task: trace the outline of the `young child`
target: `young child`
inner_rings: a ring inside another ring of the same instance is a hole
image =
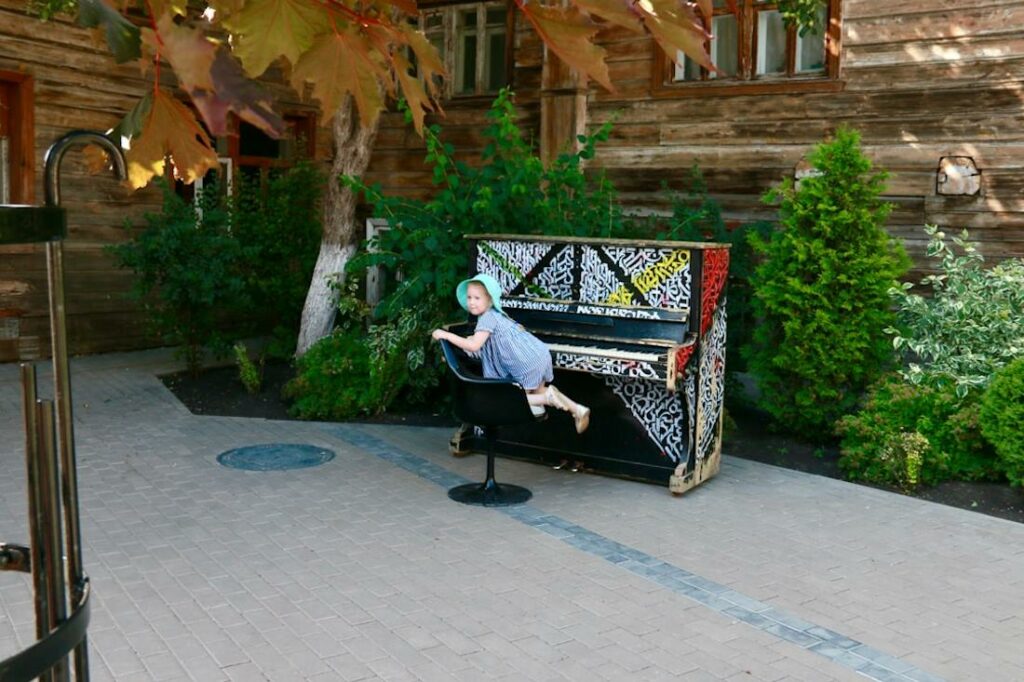
[[[508,317],[502,310],[500,304],[501,288],[496,279],[485,273],[459,283],[455,293],[462,307],[477,317],[477,325],[473,336],[463,337],[441,329],[433,330],[432,337],[436,340],[446,340],[482,361],[485,378],[511,378],[526,390],[528,400],[535,415],[539,416],[544,413],[544,406],[551,406],[568,412],[573,416],[577,433],[583,433],[589,425],[590,409],[571,400],[550,383],[554,379],[550,351],[544,343]]]

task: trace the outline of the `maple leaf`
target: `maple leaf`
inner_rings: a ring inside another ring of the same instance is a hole
[[[421,81],[410,73],[411,65],[401,53],[396,53],[394,59],[396,75],[401,85],[402,92],[407,102],[414,126],[418,134],[422,137],[425,113],[434,109]]]
[[[607,21],[636,32],[642,32],[641,14],[636,10],[633,2],[625,0],[575,0],[576,6],[592,15],[600,17]]]
[[[330,18],[325,7],[302,0],[247,0],[239,13],[232,18],[231,24],[239,36],[236,51],[247,73],[254,76],[262,74],[271,63],[282,55],[294,65],[312,45],[317,35],[330,29]]]
[[[159,17],[166,14],[181,16],[186,16],[187,4],[187,0],[148,0],[151,16],[155,17]]]
[[[117,63],[122,63],[136,59],[141,56],[140,45],[140,30],[115,9],[102,0],[79,0],[78,24],[89,29],[99,27],[104,31],[108,47],[114,56]]]
[[[189,94],[213,135],[224,135],[229,132],[228,113],[233,112],[274,138],[280,137],[284,130],[284,121],[272,108],[271,99],[260,86],[246,77],[237,61],[233,59],[221,45],[209,39],[203,32],[176,24],[170,16],[164,14],[157,23],[161,45],[161,53],[171,65],[182,86]],[[147,44],[156,41],[156,34],[145,28],[143,37]]]
[[[273,108],[271,96],[259,85],[246,77],[239,63],[228,54],[226,50],[219,48],[216,54],[210,74],[213,84],[212,90],[193,93],[192,98],[214,136],[227,134],[227,114],[229,110],[275,139],[284,134],[286,128],[284,120]]]
[[[346,94],[351,93],[355,99],[363,125],[373,125],[383,106],[381,83],[388,80],[389,75],[378,53],[370,49],[367,38],[360,33],[350,32],[339,32],[321,35],[309,50],[304,53],[292,71],[291,81],[294,88],[301,93],[306,81],[313,83],[314,96],[320,100],[322,110],[329,119],[343,102]]]
[[[412,49],[415,55],[419,71],[423,78],[429,85],[433,83],[433,75],[445,76],[445,68],[442,60],[436,49],[422,32],[410,26],[400,26],[400,32],[403,39]]]
[[[713,71],[717,70],[711,62],[704,43],[711,37],[705,30],[701,21],[691,7],[675,0],[640,0],[637,5],[644,13],[644,24],[665,53],[674,58],[680,50],[703,66]]]
[[[540,35],[547,47],[554,51],[566,64],[580,72],[583,77],[592,77],[608,90],[615,91],[611,83],[604,58],[605,50],[594,44],[591,40],[599,28],[591,22],[575,7],[560,8],[543,6],[533,2],[519,4],[521,10]]]
[[[218,167],[217,157],[210,145],[210,140],[188,108],[162,90],[158,89],[147,95],[138,106],[148,109],[143,118],[140,134],[132,139],[130,148],[126,154],[129,182],[133,188],[144,187],[155,175],[163,175],[167,158],[172,158],[176,176],[190,183],[203,176],[207,171]]]

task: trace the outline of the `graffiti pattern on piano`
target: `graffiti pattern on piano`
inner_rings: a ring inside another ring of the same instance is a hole
[[[572,300],[573,268],[573,257],[575,249],[573,246],[565,245],[544,269],[533,278],[532,282],[548,293],[549,298],[563,300]],[[537,295],[532,292],[526,292],[530,295]],[[528,274],[529,270],[522,271]]]
[[[571,314],[594,315],[632,319],[660,319],[656,311],[648,309],[605,306],[591,306],[569,302],[555,301],[514,296],[502,298],[502,307],[507,310],[534,310],[552,312],[559,312]]]
[[[696,382],[694,373],[687,373],[684,385],[684,392],[688,418],[687,425],[691,432],[695,431],[694,426],[695,422],[696,402]],[[687,458],[688,459],[693,446],[692,439],[687,439],[692,441],[688,443]]]
[[[714,447],[718,432],[717,425],[722,413],[724,397],[726,336],[726,298],[724,294],[714,312],[710,332],[705,336],[700,352],[700,394],[699,418],[697,424],[697,457],[702,460]]]
[[[664,379],[652,364],[644,361],[581,355],[556,351],[553,354],[553,365],[557,368],[578,371],[583,371],[601,375],[614,375],[636,379]]]
[[[677,464],[686,456],[683,405],[678,394],[666,392],[663,385],[656,382],[644,381],[636,381],[628,377],[604,376],[604,381],[623,402],[647,433],[649,437],[673,463]]]
[[[619,278],[608,265],[600,260],[596,249],[592,247],[583,247],[581,255],[581,281],[580,300],[589,303],[607,303],[607,300],[622,284]]]
[[[503,293],[507,294],[517,287],[552,247],[550,243],[519,241],[503,241],[480,241],[477,255],[477,272],[493,275],[500,283]],[[547,292],[550,297],[555,297],[555,292]],[[571,268],[566,271],[571,279]],[[566,291],[563,298],[570,298]]]
[[[613,262],[617,263],[629,278],[634,289],[644,296],[652,307],[684,307],[688,305],[690,297],[690,252],[684,249],[661,249],[615,246],[600,247]],[[637,304],[632,290],[620,281],[618,286],[607,294],[604,302],[625,305]]]

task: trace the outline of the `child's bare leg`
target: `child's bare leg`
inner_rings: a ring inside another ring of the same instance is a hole
[[[538,418],[542,417],[545,413],[544,407],[547,403],[544,393],[546,387],[542,386],[527,391],[527,398],[533,415]]]
[[[573,416],[577,432],[582,434],[589,426],[590,409],[587,407],[572,400],[559,391],[554,385],[548,385],[544,394],[546,400],[546,404],[568,412]]]

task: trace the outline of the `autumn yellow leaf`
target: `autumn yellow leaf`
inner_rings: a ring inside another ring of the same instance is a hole
[[[157,32],[147,28],[142,30],[142,39],[153,52],[158,53],[169,62],[181,84],[186,90],[209,89],[213,87],[210,73],[217,47],[201,31],[176,24],[170,14],[163,14],[156,23]]]
[[[148,0],[150,10],[153,17],[160,17],[166,14],[171,15],[186,16],[187,0]]]
[[[425,112],[435,110],[426,92],[420,79],[410,73],[411,65],[401,53],[396,53],[394,57],[395,72],[400,84],[403,95],[407,101],[416,132],[422,136]]]
[[[301,93],[306,82],[312,82],[314,95],[319,101],[326,118],[330,118],[343,102],[346,94],[351,93],[354,97],[363,125],[373,125],[383,106],[382,85],[390,76],[379,54],[371,50],[367,38],[356,31],[325,34],[319,37],[311,48],[305,52],[292,71],[291,81],[294,88]]]
[[[705,43],[711,36],[707,33],[699,19],[690,7],[675,0],[642,0],[637,4],[644,12],[644,24],[656,41],[666,54],[674,58],[679,50],[706,68],[715,70],[706,50]]]
[[[591,22],[575,7],[560,8],[543,6],[536,3],[527,3],[520,6],[521,10],[543,39],[548,48],[554,51],[567,65],[578,70],[584,78],[592,77],[609,91],[615,90],[610,80],[605,59],[605,50],[594,44],[591,40],[599,28]]]
[[[146,97],[150,100],[148,113],[144,115],[141,133],[131,140],[131,147],[126,153],[129,181],[133,188],[144,187],[154,176],[163,175],[167,158],[172,160],[176,177],[190,183],[203,176],[207,171],[218,167],[217,157],[210,145],[210,140],[188,108],[162,90],[158,89]]]
[[[160,55],[170,63],[182,86],[189,94],[204,120],[210,133],[214,135],[229,134],[228,113],[233,112],[272,137],[279,137],[284,131],[284,122],[273,109],[271,97],[256,83],[246,78],[239,64],[227,52],[225,46],[210,39],[201,31],[176,24],[169,15],[163,15],[157,23],[158,36],[150,29],[143,29],[143,42],[155,51],[159,41]]]
[[[634,2],[626,2],[626,0],[575,0],[576,6],[590,14],[601,18],[612,23],[637,32],[642,32],[643,28],[640,16],[636,10]]]
[[[406,42],[412,49],[415,55],[420,76],[431,86],[435,75],[445,76],[445,68],[440,56],[435,48],[421,31],[404,24],[400,29],[401,34]]]
[[[312,46],[317,35],[330,29],[330,18],[324,6],[304,0],[247,0],[243,8],[232,20],[232,26],[240,36],[235,50],[247,73],[253,76],[261,75],[271,63],[282,56],[295,65],[302,55]]]

